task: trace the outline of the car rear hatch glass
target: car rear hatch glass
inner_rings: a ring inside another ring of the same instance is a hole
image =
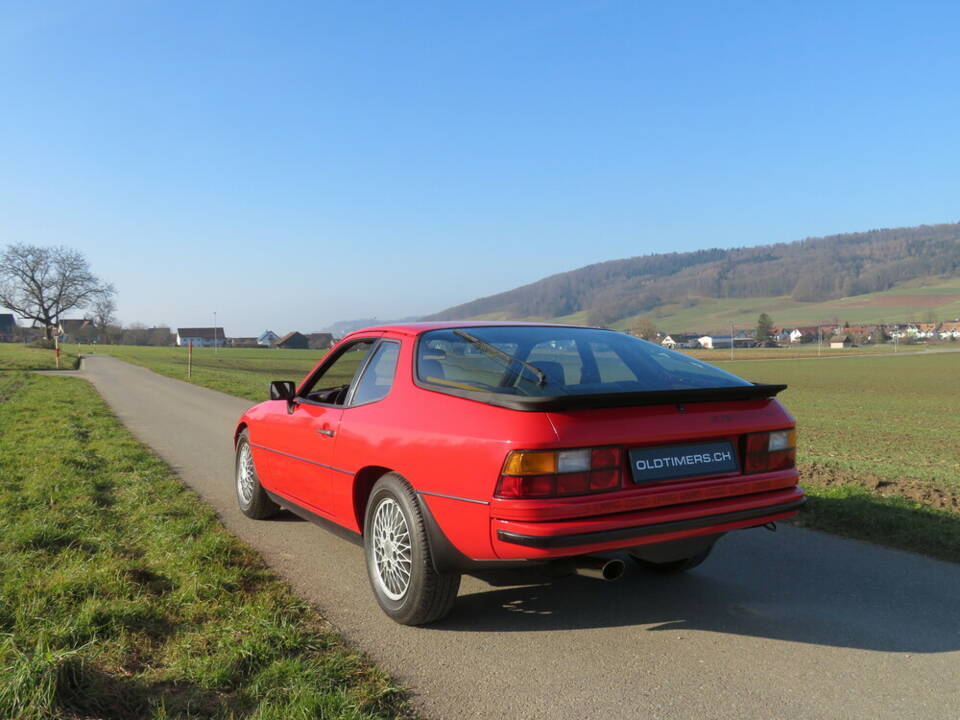
[[[684,403],[748,400],[774,396],[786,386],[753,384],[692,357],[622,333],[599,329],[549,325],[545,326],[483,326],[426,331],[417,341],[416,383],[428,389],[517,410],[542,411]]]

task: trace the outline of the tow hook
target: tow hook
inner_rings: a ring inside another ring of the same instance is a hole
[[[777,532],[777,526],[775,522],[767,522],[769,523],[765,523],[762,527],[767,530],[771,532]]]

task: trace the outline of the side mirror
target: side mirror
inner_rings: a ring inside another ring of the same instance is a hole
[[[295,384],[291,381],[271,381],[269,387],[270,400],[282,400],[291,401],[295,396]]]

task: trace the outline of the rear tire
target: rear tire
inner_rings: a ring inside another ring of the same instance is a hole
[[[271,500],[260,483],[254,462],[247,430],[245,428],[240,434],[237,442],[235,464],[235,488],[239,507],[242,513],[251,519],[266,519],[276,515],[281,507]]]
[[[687,571],[700,565],[710,554],[712,550],[712,545],[701,552],[689,557],[667,562],[654,562],[642,559],[630,553],[631,559],[638,565],[648,570],[662,574],[675,574]]]
[[[364,544],[368,577],[376,600],[385,613],[395,621],[405,625],[422,625],[445,617],[454,606],[461,579],[459,574],[440,574],[434,569],[427,535],[418,500],[414,491],[402,476],[391,472],[381,477],[373,487],[366,509],[364,528]]]

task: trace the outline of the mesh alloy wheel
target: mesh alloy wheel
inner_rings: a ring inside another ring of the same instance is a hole
[[[401,600],[407,591],[410,582],[412,562],[410,535],[406,520],[396,501],[389,497],[382,500],[375,510],[373,529],[373,541],[376,576],[383,593],[392,600]]]
[[[238,505],[243,514],[253,519],[266,519],[275,516],[280,508],[269,496],[261,484],[254,459],[247,431],[245,428],[238,436],[236,448],[235,467],[235,486]]]
[[[238,497],[242,506],[249,506],[252,502],[257,483],[252,454],[249,443],[243,442],[238,450],[238,454],[236,476]]]

